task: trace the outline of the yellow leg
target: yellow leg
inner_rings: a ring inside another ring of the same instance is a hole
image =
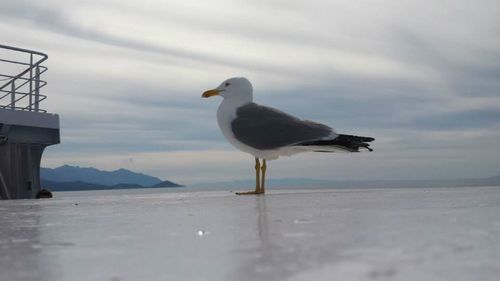
[[[252,195],[259,194],[263,193],[261,187],[260,182],[260,173],[261,169],[260,162],[258,158],[255,158],[255,162],[256,180],[256,184],[255,191],[243,192],[238,192],[235,194],[240,195]]]
[[[265,178],[267,166],[266,161],[266,159],[263,159],[263,163],[261,167],[262,175],[261,182],[262,180],[260,187],[260,193],[264,194],[265,192]]]
[[[255,158],[255,165],[256,177],[256,181],[255,192],[258,193],[260,192],[260,163],[258,158]]]

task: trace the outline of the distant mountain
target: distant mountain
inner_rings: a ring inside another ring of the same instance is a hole
[[[177,184],[173,182],[166,180],[152,186],[153,187],[182,187],[182,185]]]
[[[154,188],[177,187],[183,187],[174,183],[175,186],[157,186],[145,187],[140,185],[134,184],[119,184],[111,186],[100,185],[91,183],[78,181],[68,182],[58,182],[42,179],[41,181],[42,187],[51,191],[68,191],[101,190],[124,189],[150,188]]]
[[[500,175],[496,176],[494,176],[487,179],[496,180],[500,181]]]
[[[51,191],[66,191],[89,190],[99,190],[110,189],[110,187],[108,186],[101,185],[84,182],[79,181],[67,182],[57,182],[44,179],[41,179],[41,184],[42,188],[47,189]]]
[[[475,179],[453,179],[431,180],[374,180],[352,181],[321,180],[301,178],[270,179],[266,181],[267,186],[273,188],[337,188],[341,189],[354,188],[408,188],[431,187],[451,187],[484,186],[500,186],[500,175],[495,177]],[[230,181],[210,183],[201,183],[190,185],[190,187],[201,188],[221,188],[225,189],[232,188],[250,188],[255,185],[255,180],[246,180]]]
[[[331,187],[338,181],[326,180],[320,180],[305,178],[286,178],[278,179],[270,178],[266,180],[266,186],[271,188],[276,187],[285,187],[289,188],[300,187],[313,187],[311,188]],[[246,180],[223,181],[217,182],[210,182],[198,183],[190,185],[188,187],[203,188],[247,188],[255,186],[255,179],[248,179]]]
[[[54,169],[46,168],[41,168],[40,173],[40,178],[58,182],[73,182],[78,181],[107,186],[111,186],[121,184],[134,184],[142,186],[152,186],[161,182],[161,179],[140,173],[136,173],[125,169],[121,169],[113,171],[103,171],[91,167],[87,168],[65,165]]]
[[[137,184],[133,184],[123,183],[121,184],[117,184],[110,187],[112,188],[121,189],[138,188],[143,188],[145,187]]]
[[[52,169],[48,168],[41,168],[40,173],[42,187],[54,191],[92,190],[115,189],[144,188],[178,187],[182,186],[170,181],[162,181],[161,179],[140,173],[136,173],[125,169],[121,169],[113,171],[103,171],[91,167],[85,168],[74,166],[65,165],[60,167]]]

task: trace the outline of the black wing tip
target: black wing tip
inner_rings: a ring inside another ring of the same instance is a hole
[[[354,142],[353,144],[352,142],[352,147],[353,145],[358,153],[359,151],[360,150],[358,149],[363,148],[369,151],[369,152],[373,152],[373,149],[371,148],[369,143],[365,142]]]
[[[370,146],[370,142],[372,142],[376,139],[372,137],[357,136],[355,135],[348,135],[340,134],[333,140],[338,142],[345,143],[359,151],[359,148],[364,148],[369,151],[372,152],[373,150]]]
[[[322,140],[312,141],[300,143],[300,145],[307,146],[315,145],[318,146],[337,146],[352,152],[360,152],[360,148],[363,148],[371,152],[374,150],[370,147],[370,143],[376,139],[371,137],[366,137],[351,135],[347,135],[339,134],[336,138],[328,140]]]
[[[370,146],[370,145],[366,143],[362,143],[364,144],[360,147],[362,147],[369,151],[369,152],[373,152],[373,150]]]
[[[368,137],[353,135],[340,134],[336,137],[339,138],[343,138],[354,141],[367,142],[371,142],[375,140],[376,139],[372,137]]]

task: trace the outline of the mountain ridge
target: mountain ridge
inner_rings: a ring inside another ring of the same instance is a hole
[[[477,186],[500,186],[500,175],[495,177],[466,179],[447,179],[425,180],[327,180],[303,178],[298,178],[268,179],[266,183],[268,187],[273,188],[333,188],[397,188],[440,187],[454,187]],[[199,183],[190,185],[190,187],[203,188],[237,188],[250,187],[255,184],[255,180],[251,179],[245,180],[225,181],[210,183]]]
[[[133,172],[122,168],[112,171],[105,171],[90,167],[82,167],[76,166],[64,165],[53,169],[49,168],[40,168],[40,177],[51,181],[62,182],[81,181],[90,183],[110,186],[124,183],[137,184],[144,186],[151,186],[163,181],[159,178],[140,173]]]
[[[65,165],[55,168],[40,168],[40,176],[43,187],[56,191],[65,190],[87,190],[110,189],[139,188],[178,187],[183,186],[173,182],[157,178],[146,174],[134,172],[123,168],[111,171],[105,171],[97,169],[93,167],[82,167],[76,166]]]

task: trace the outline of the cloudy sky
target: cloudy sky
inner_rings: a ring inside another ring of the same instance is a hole
[[[237,1],[149,0],[135,1],[85,0],[6,0],[0,10],[0,43],[42,51],[49,54],[45,109],[60,114],[62,143],[47,150],[42,164],[50,168],[65,164],[95,167],[110,170],[122,167],[187,184],[201,182],[253,178],[253,157],[235,150],[224,140],[216,124],[215,113],[220,99],[200,99],[202,91],[215,87],[227,77],[244,76],[253,82],[255,102],[270,105],[304,118],[327,123],[342,133],[374,136],[373,153],[345,154],[304,154],[271,162],[269,168],[270,178],[363,179],[422,179],[484,177],[500,173],[500,5],[498,1],[386,1]]]

